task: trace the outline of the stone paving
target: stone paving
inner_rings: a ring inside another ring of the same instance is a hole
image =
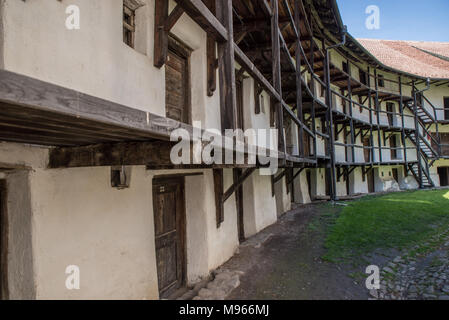
[[[449,300],[449,230],[440,233],[424,243],[414,247],[404,254],[395,258],[384,267],[381,272],[381,286],[380,290],[371,290],[370,293],[374,299],[387,300]]]

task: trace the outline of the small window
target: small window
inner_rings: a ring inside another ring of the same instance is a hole
[[[123,5],[123,39],[124,43],[133,48],[134,48],[135,40],[135,10],[131,9],[125,2]]]
[[[345,73],[349,74],[349,72],[348,63],[346,62],[342,62],[342,68]]]
[[[368,81],[367,83],[367,73],[364,71],[360,69],[359,72],[359,80],[362,84],[367,85]]]
[[[385,83],[384,76],[382,75],[378,75],[378,86],[381,87],[385,87]]]
[[[449,120],[449,97],[444,97],[444,120]]]

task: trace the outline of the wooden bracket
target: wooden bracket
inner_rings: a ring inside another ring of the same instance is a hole
[[[168,51],[168,35],[170,31],[182,15],[184,11],[182,7],[178,4],[172,11],[169,15],[168,10],[168,0],[155,0],[155,9],[154,48],[154,67],[161,68],[166,62]]]
[[[369,171],[373,169],[374,167],[373,166],[369,166],[366,170],[362,167],[363,175],[367,175]]]
[[[255,167],[246,169],[238,178],[234,173],[234,181],[232,185],[224,192],[224,182],[223,169],[213,169],[214,183],[215,198],[216,208],[216,216],[217,228],[219,228],[224,220],[224,204],[232,195],[256,169]]]

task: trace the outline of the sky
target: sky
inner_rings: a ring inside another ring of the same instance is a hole
[[[337,0],[343,22],[348,26],[349,33],[356,38],[366,38],[396,40],[425,41],[432,41],[449,42],[449,0]],[[373,29],[371,30],[366,27],[366,21],[370,14],[365,13],[366,7],[376,5],[379,9],[379,29]]]

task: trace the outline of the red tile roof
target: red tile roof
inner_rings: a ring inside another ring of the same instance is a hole
[[[400,41],[368,39],[357,39],[367,50],[386,66],[409,73],[424,77],[449,79],[449,43],[437,42]]]

